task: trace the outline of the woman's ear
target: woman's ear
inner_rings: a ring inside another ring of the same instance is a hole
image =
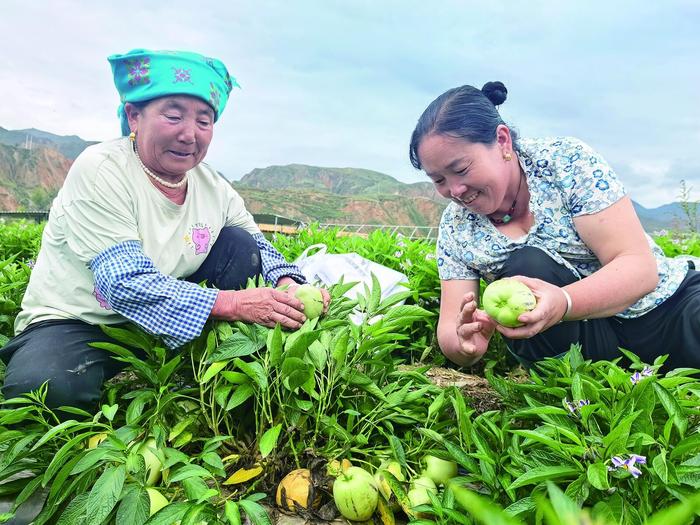
[[[510,151],[513,149],[512,140],[509,128],[503,124],[499,124],[496,129],[496,141],[500,148],[504,151]]]
[[[126,102],[124,106],[124,110],[128,120],[130,130],[136,133],[138,126],[138,120],[141,114],[141,112],[139,108],[133,104]]]

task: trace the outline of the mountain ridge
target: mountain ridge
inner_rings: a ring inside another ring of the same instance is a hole
[[[403,183],[390,175],[369,169],[325,167],[300,164],[286,164],[253,169],[238,180],[231,180],[221,173],[243,197],[249,210],[254,213],[274,214],[305,222],[350,223],[428,226],[437,226],[442,212],[448,202],[437,193],[431,182]],[[10,130],[0,127],[0,210],[11,211],[22,209],[46,209],[62,184],[73,159],[84,149],[96,141],[85,141],[76,135],[60,136],[33,128],[22,130]],[[647,208],[632,201],[645,230],[682,229],[688,225],[680,203],[670,203],[654,208]],[[32,150],[24,148],[31,136]]]

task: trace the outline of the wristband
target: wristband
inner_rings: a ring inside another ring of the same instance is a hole
[[[560,288],[560,289],[564,295],[567,303],[566,310],[560,321],[561,322],[566,321],[568,316],[570,313],[572,309],[572,300],[570,295],[564,288]]]

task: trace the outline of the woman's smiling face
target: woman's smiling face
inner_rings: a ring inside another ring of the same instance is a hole
[[[493,144],[471,143],[459,138],[444,135],[430,134],[423,139],[418,148],[418,153],[422,167],[433,182],[437,190],[443,197],[454,200],[475,213],[486,215],[496,212],[503,203],[509,183],[510,164],[503,159],[504,151],[510,151],[511,146],[509,133],[503,133],[500,125],[497,134],[497,140]]]
[[[198,98],[182,95],[159,98],[150,102],[141,110],[132,107],[127,109],[131,129],[136,132],[137,147],[141,160],[149,169],[157,174],[171,178],[180,178],[204,159],[213,136],[214,112],[210,105]]]

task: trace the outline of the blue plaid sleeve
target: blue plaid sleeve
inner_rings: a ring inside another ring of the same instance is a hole
[[[306,279],[300,269],[295,265],[286,261],[283,255],[277,251],[271,243],[267,241],[262,233],[252,234],[261,253],[262,273],[265,281],[276,285],[280,278],[286,276],[290,277],[300,284],[306,283]]]
[[[199,336],[209,316],[217,296],[218,290],[202,288],[194,283],[178,280],[160,272],[144,253],[140,242],[132,240],[117,244],[103,251],[90,262],[89,266],[94,274],[96,287],[114,311],[144,328],[148,332],[161,337],[169,348],[177,348]]]

